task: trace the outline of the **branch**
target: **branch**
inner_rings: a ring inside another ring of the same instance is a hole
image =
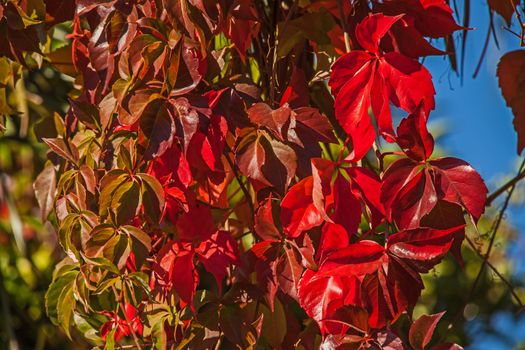
[[[344,39],[346,51],[348,54],[351,50],[350,37],[347,29],[346,20],[344,12],[344,8],[342,2],[342,0],[337,0],[337,1],[339,12],[341,19],[341,24],[344,34]]]
[[[278,61],[277,53],[281,38],[281,37],[285,31],[288,24],[298,7],[299,1],[295,0],[292,6],[288,12],[286,17],[281,28],[281,31],[278,31],[274,44],[272,65],[271,68],[271,76],[270,95],[270,99],[273,105],[275,99],[276,79],[275,74],[277,61]],[[277,18],[276,9],[277,6],[274,6],[274,10],[275,12],[274,17]],[[276,21],[274,30],[277,31],[278,29],[278,25]],[[274,4],[278,4],[277,0]]]
[[[525,172],[524,170],[520,168],[518,175],[517,175],[492,193],[488,196],[486,202],[486,206],[490,206],[494,200],[498,198],[499,196],[510,188],[514,186],[521,180],[525,178]]]
[[[519,180],[511,181],[509,186],[502,186],[503,190],[499,189],[494,194],[489,196],[490,201],[492,201],[501,193],[510,188],[509,192],[494,224],[491,229],[492,235],[486,254],[483,256],[477,249],[473,249],[483,260],[481,267],[473,283],[466,299],[464,300],[463,305],[458,311],[452,321],[450,322],[449,329],[453,327],[462,315],[462,311],[468,302],[472,297],[476,288],[476,287],[480,280],[483,272],[486,266],[489,266],[508,286],[512,286],[494,267],[488,260],[495,241],[496,235],[503,218],[504,214],[508,207],[510,200],[515,188],[516,184]],[[522,177],[523,168],[525,168],[525,158],[521,165],[516,178]],[[517,296],[514,291],[514,287],[512,287],[511,292],[516,299]],[[471,240],[466,236],[468,243],[472,246]],[[520,307],[523,304],[519,301]]]
[[[475,289],[488,262],[495,240],[496,236],[504,215],[508,207],[511,198],[514,191],[516,187],[517,181],[514,181],[511,185],[507,196],[495,222],[492,229],[492,236],[490,240],[489,245],[485,254],[483,258],[483,262],[470,291],[468,301],[473,294]],[[525,159],[524,159],[519,169],[517,178],[522,173],[525,166]]]
[[[506,284],[509,290],[514,298],[522,309],[524,306],[519,297],[515,291],[515,287],[498,271],[494,265],[487,260],[485,258],[477,249],[475,245],[468,236],[466,239],[469,244],[476,253],[478,257],[479,257],[483,260],[486,265],[490,267],[493,272],[502,280],[502,282]]]
[[[230,159],[229,154],[225,153],[225,158],[227,159],[228,163],[231,168],[238,183],[240,188],[242,191],[245,197],[249,207],[253,217],[254,214],[255,216],[255,208],[252,199],[252,197],[242,181],[241,177],[237,170],[236,166],[232,160]],[[232,151],[228,149],[227,152],[228,152]]]

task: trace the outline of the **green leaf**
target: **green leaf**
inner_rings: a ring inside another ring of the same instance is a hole
[[[163,211],[165,204],[165,195],[164,190],[162,186],[157,179],[147,174],[141,173],[136,175],[142,180],[142,200],[146,216],[150,219],[155,223],[159,221]]]
[[[264,316],[263,321],[261,332],[261,336],[265,338],[266,342],[273,348],[280,348],[283,341],[286,335],[287,330],[287,326],[286,315],[283,307],[279,299],[275,297],[274,304],[274,310],[273,312],[263,304],[259,305],[262,310]]]
[[[95,266],[107,271],[108,271],[117,275],[120,275],[120,272],[116,266],[109,260],[105,258],[101,257],[90,257],[83,255],[83,258],[85,262],[93,266]]]
[[[72,271],[68,271],[58,276],[51,284],[45,296],[45,302],[47,315],[54,324],[65,328],[65,326],[69,327],[69,323],[75,306],[74,298],[69,300],[68,304],[63,304],[61,297],[63,296],[69,298],[69,293],[73,293],[73,286],[78,274],[78,270],[74,270]]]
[[[117,188],[127,181],[129,180],[129,176],[124,170],[116,169],[109,172],[101,179],[100,184],[99,209],[100,216],[105,217],[108,215],[108,211],[110,207],[113,195]]]
[[[150,236],[140,229],[133,226],[124,226],[120,229],[127,232],[131,237],[132,250],[135,256],[135,262],[138,270],[148,257],[151,249],[151,240]]]
[[[116,189],[112,196],[111,205],[112,210],[115,214],[116,224],[121,225],[129,223],[138,213],[142,200],[142,196],[139,185],[136,181],[124,183]]]

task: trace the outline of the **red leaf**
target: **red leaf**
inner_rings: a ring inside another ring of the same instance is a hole
[[[182,300],[193,308],[193,298],[199,281],[199,277],[194,267],[193,259],[194,255],[191,245],[186,243],[169,242],[158,252],[157,260],[153,267],[154,274],[152,278],[152,285],[159,287],[166,293],[174,289]]]
[[[273,211],[272,204],[273,200],[271,195],[263,201],[259,206],[256,211],[254,219],[255,227],[256,234],[264,240],[280,240],[281,235],[278,229],[275,225],[275,222],[273,216]]]
[[[380,41],[397,21],[402,18],[402,15],[393,17],[383,15],[381,12],[373,15],[371,14],[360,23],[356,28],[355,34],[358,41],[363,48],[373,54],[379,54],[379,45]]]
[[[389,237],[389,253],[403,260],[408,263],[417,271],[422,273],[426,273],[440,261],[450,249],[457,233],[463,231],[465,224],[443,230],[429,229],[418,229],[398,232]]]
[[[222,281],[227,273],[227,268],[231,265],[236,265],[239,261],[239,254],[237,246],[237,241],[226,231],[217,231],[207,240],[203,242],[195,249],[199,260],[204,265],[205,269],[215,277],[219,290],[219,294],[221,293],[222,285]]]
[[[313,318],[319,325],[323,334],[332,333],[329,322],[325,322],[340,308],[344,305],[344,298],[349,290],[356,287],[355,279],[349,277],[333,276],[320,276],[311,270],[307,270],[303,275],[298,285],[298,293],[301,306],[309,316]]]
[[[114,340],[118,342],[123,337],[131,335],[132,333],[136,333],[142,336],[143,330],[143,326],[142,324],[136,308],[130,304],[126,303],[124,309],[126,315],[125,317],[121,317],[114,312],[109,312],[105,311],[103,314],[110,317],[110,320],[103,324],[101,328],[100,332],[102,339],[106,339],[108,334],[114,329],[115,331],[114,336]]]
[[[370,210],[372,227],[376,227],[384,220],[385,212],[383,205],[380,200],[381,180],[374,172],[366,168],[358,167],[353,167],[345,169],[351,179],[350,184],[352,192],[356,197],[366,204],[367,208]]]
[[[504,18],[508,27],[510,27],[514,13],[515,13],[513,4],[519,3],[515,0],[506,1],[492,0],[488,0],[488,4],[491,10],[495,11],[497,13]]]
[[[297,290],[298,284],[304,269],[301,264],[301,256],[292,248],[285,246],[284,249],[284,254],[280,257],[276,267],[276,272],[280,289],[294,299],[298,300],[298,295]]]
[[[246,176],[267,186],[273,186],[279,193],[284,193],[291,180],[295,175],[297,164],[297,157],[293,149],[284,143],[274,139],[264,130],[256,130],[249,128],[241,131],[239,137],[240,141],[237,146],[236,151],[236,161],[242,173]]]
[[[341,308],[348,305],[364,308],[369,314],[368,324],[374,328],[382,328],[389,321],[393,321],[402,313],[415,304],[424,285],[419,274],[428,271],[440,261],[450,248],[456,232],[463,230],[464,225],[446,230],[424,229],[402,232],[390,236],[386,249],[374,241],[363,241],[345,246],[334,240],[327,236],[322,238],[321,245],[326,251],[319,253],[325,256],[321,261],[318,271],[307,270],[299,285],[299,293],[301,304],[308,314],[318,322],[324,333],[341,332],[341,323],[345,322]],[[337,232],[336,226],[326,229],[323,234],[333,234]]]
[[[288,104],[292,109],[301,107],[305,107],[309,105],[309,89],[307,80],[304,71],[298,67],[294,67],[288,86],[282,96],[280,101],[280,105]]]
[[[313,203],[312,195],[313,185],[313,177],[308,177],[291,187],[281,203],[281,213],[280,218],[285,234],[291,238],[296,238],[303,232],[321,224],[323,220],[321,215]]]
[[[424,350],[425,348],[431,340],[435,329],[439,321],[446,312],[442,312],[437,314],[431,315],[423,315],[411,325],[409,332],[409,341],[412,347],[417,350]]]
[[[487,189],[481,177],[467,162],[454,158],[441,158],[428,162],[425,166],[407,159],[401,159],[392,164],[384,174],[381,190],[381,200],[385,206],[387,218],[390,222],[395,221],[402,228],[417,228],[423,217],[431,212],[438,202],[438,200],[442,200],[460,205],[477,221],[484,211]]]
[[[333,204],[327,206],[327,209],[330,213],[330,217],[334,223],[336,223],[344,227],[349,234],[354,234],[357,230],[361,221],[362,208],[360,202],[356,196],[352,191],[349,181],[340,174],[339,173],[333,184]]]
[[[445,37],[463,28],[456,23],[452,14],[452,10],[445,0],[386,0],[381,3],[376,3],[374,8],[378,11],[385,13],[387,15],[395,15],[403,13],[414,20],[416,29],[424,36],[435,38],[440,38]]]
[[[362,276],[374,273],[378,268],[381,263],[381,258],[384,254],[384,247],[375,242],[364,240],[337,250],[330,253],[328,257],[322,264],[317,273],[321,276]]]
[[[390,222],[395,221],[400,228],[418,228],[422,217],[429,213],[438,201],[438,196],[430,174],[415,163],[408,159],[401,159],[392,164],[387,170],[384,175],[381,190],[381,200],[384,205],[387,218]]]
[[[223,29],[223,31],[228,38],[232,40],[240,54],[244,57],[248,48],[251,44],[252,39],[258,34],[260,26],[258,15],[258,12],[251,0],[234,0],[230,6],[228,11],[226,20]]]
[[[250,251],[255,260],[254,269],[257,278],[258,286],[264,295],[266,300],[272,311],[274,308],[274,301],[278,286],[277,270],[277,266],[280,246],[279,242],[271,241],[264,241],[253,245]]]
[[[461,206],[475,218],[476,222],[485,210],[485,203],[488,190],[482,178],[471,165],[464,161],[456,158],[448,157],[434,160],[430,162],[434,176],[434,182],[441,199]]]
[[[162,185],[169,187],[179,187],[185,189],[192,182],[192,174],[186,159],[177,144],[173,144],[162,156],[156,158],[151,162],[150,169],[148,173],[155,177]]]
[[[290,125],[288,131],[287,140],[296,144],[304,148],[310,147],[317,144],[319,141],[324,142],[332,142],[335,140],[333,130],[333,128],[326,117],[320,113],[317,109],[309,107],[302,107],[293,110],[290,117]]]
[[[384,55],[380,53],[375,42],[384,36],[386,32],[397,19],[377,14],[366,18],[356,27],[356,34],[361,45],[372,51],[374,55],[355,50],[339,58],[333,66],[329,84],[335,97],[335,107],[336,117],[345,131],[352,137],[354,149],[348,160],[355,161],[361,159],[370,148],[374,140],[375,135],[368,111],[371,106],[380,132],[385,139],[390,142],[394,141],[395,136],[393,130],[390,103],[412,114],[421,105],[427,115],[434,106],[434,89],[430,73],[417,61],[396,52],[390,52]],[[375,38],[371,41],[364,38]]]
[[[420,161],[428,159],[432,153],[434,148],[434,140],[432,136],[428,131],[426,125],[426,117],[423,111],[420,109],[414,113],[403,119],[398,126],[397,131],[398,136],[396,140],[398,144],[410,158]]]
[[[183,213],[176,221],[176,225],[178,237],[180,239],[189,241],[204,240],[208,239],[216,230],[215,226],[212,219],[210,206],[195,201],[189,202],[188,211]]]
[[[333,186],[332,183],[332,178],[336,169],[336,163],[320,158],[311,159],[313,184],[312,191],[312,201],[315,207],[325,221],[332,222],[332,219],[327,216],[326,209],[325,198],[331,194]]]
[[[332,251],[340,249],[347,247],[350,243],[350,238],[348,232],[342,226],[337,224],[326,223],[323,225],[322,232],[319,247],[317,251],[317,261],[322,264],[325,259]]]
[[[518,155],[522,152],[525,147],[525,98],[523,94],[525,83],[525,50],[518,50],[506,54],[501,59],[499,64],[497,73],[499,80],[499,85],[502,91],[503,96],[508,106],[511,107],[514,115],[514,127],[518,135]]]
[[[175,125],[173,117],[169,111],[165,102],[163,99],[158,98],[149,102],[144,109],[139,121],[140,125],[139,142],[144,146],[144,158],[150,160],[163,154],[171,146],[175,132]]]
[[[272,131],[278,138],[283,139],[282,130],[284,124],[289,121],[291,110],[286,104],[275,110],[265,103],[257,103],[252,106],[248,111],[248,116],[251,121],[256,125],[265,127]]]

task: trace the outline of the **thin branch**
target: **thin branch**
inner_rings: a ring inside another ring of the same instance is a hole
[[[286,28],[293,15],[296,11],[298,7],[299,0],[295,0],[292,6],[288,12],[280,31],[277,33],[274,45],[273,53],[273,57],[271,70],[272,74],[271,76],[270,95],[270,99],[273,104],[275,99],[276,81],[276,75],[275,77],[276,66],[278,59],[278,49],[281,37],[286,30]],[[274,30],[279,29],[276,22]],[[274,11],[277,11],[276,8],[278,6],[274,6]],[[274,14],[274,17],[277,18],[277,14]],[[276,0],[275,4],[279,3]]]
[[[487,197],[486,206],[490,206],[494,200],[498,198],[499,196],[510,188],[514,186],[521,180],[525,178],[525,171],[520,171],[517,176],[514,177],[492,193]]]
[[[337,0],[337,1],[339,12],[341,19],[341,24],[344,34],[344,39],[346,51],[347,53],[351,51],[351,46],[349,33],[347,28],[345,15],[344,12],[344,8],[342,2],[342,0]]]
[[[520,13],[518,8],[514,1],[515,0],[509,0],[512,6],[516,17],[519,23],[521,30],[521,34],[517,36],[521,37],[520,38],[520,46],[525,46],[525,25],[523,21]]]
[[[515,287],[511,283],[511,282],[506,279],[497,269],[494,265],[487,260],[485,258],[478,250],[475,245],[469,237],[466,237],[466,239],[469,244],[476,253],[478,257],[480,257],[482,260],[486,262],[487,266],[489,266],[494,273],[501,279],[503,283],[507,285],[508,288],[512,295],[518,303],[521,308],[525,307],[524,306],[521,300],[515,291]]]
[[[453,327],[462,315],[462,311],[468,302],[472,297],[479,281],[480,281],[484,270],[486,266],[491,267],[502,280],[506,281],[502,277],[498,270],[497,273],[492,264],[488,260],[495,241],[496,235],[503,218],[504,214],[507,209],[510,202],[510,199],[514,191],[517,181],[513,181],[510,186],[503,186],[502,193],[510,187],[508,194],[495,222],[491,229],[492,235],[487,251],[484,256],[476,249],[473,250],[482,258],[483,262],[481,267],[476,277],[466,298],[463,303],[463,306],[459,309],[454,318],[450,323],[449,329]],[[518,174],[521,174],[525,165],[525,159],[521,165]],[[472,243],[468,237],[466,238],[470,245]],[[498,196],[490,196],[492,200]],[[495,192],[500,193],[500,189]]]
[[[488,262],[497,234],[499,228],[502,222],[505,213],[508,207],[510,200],[515,189],[517,181],[512,184],[510,188],[507,196],[491,231],[492,232],[492,236],[490,240],[489,245],[483,259],[483,262],[471,288],[468,300],[471,298],[481,278],[481,276]],[[521,174],[525,165],[525,158],[519,169],[518,173]]]
[[[255,214],[255,210],[254,205],[252,201],[252,197],[242,181],[241,177],[237,170],[236,166],[230,158],[228,154],[226,152],[225,157],[227,160],[242,191],[245,197],[249,207],[252,214],[253,215]]]
[[[491,33],[493,26],[494,25],[490,25],[487,31],[486,37],[478,63],[473,74],[473,78],[475,79],[479,73],[481,67],[487,52],[488,46],[490,41]],[[490,23],[493,23],[492,17],[493,18],[492,12],[489,8]]]
[[[470,5],[470,0],[464,0],[464,4],[463,9],[464,12],[463,17],[463,36],[461,46],[461,53],[460,70],[460,74],[461,84],[463,84],[464,74],[465,73],[464,68],[466,48],[466,45],[469,28],[470,22],[470,14],[471,10]]]

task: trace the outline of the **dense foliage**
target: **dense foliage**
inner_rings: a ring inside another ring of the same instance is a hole
[[[444,0],[318,1],[184,0],[26,1],[0,2],[1,69],[0,108],[10,115],[6,97],[7,85],[25,68],[41,68],[43,59],[74,79],[66,116],[55,114],[39,127],[39,137],[49,146],[48,161],[33,185],[43,220],[52,222],[65,256],[55,269],[46,298],[47,316],[67,332],[79,333],[93,345],[109,348],[239,348],[460,349],[459,345],[431,339],[443,312],[413,319],[412,312],[424,286],[422,276],[434,268],[450,251],[460,264],[466,225],[476,225],[485,209],[487,189],[479,174],[467,163],[454,157],[433,157],[434,139],[427,129],[427,121],[435,105],[433,79],[419,58],[448,53],[433,46],[435,39],[444,39],[447,52],[453,50],[452,34],[468,29],[456,23],[451,8]],[[521,50],[504,56],[498,71],[504,97],[515,112],[520,151],[524,148],[522,79],[523,55]],[[405,115],[395,129],[392,113]],[[397,147],[396,151],[383,151],[382,141]]]

